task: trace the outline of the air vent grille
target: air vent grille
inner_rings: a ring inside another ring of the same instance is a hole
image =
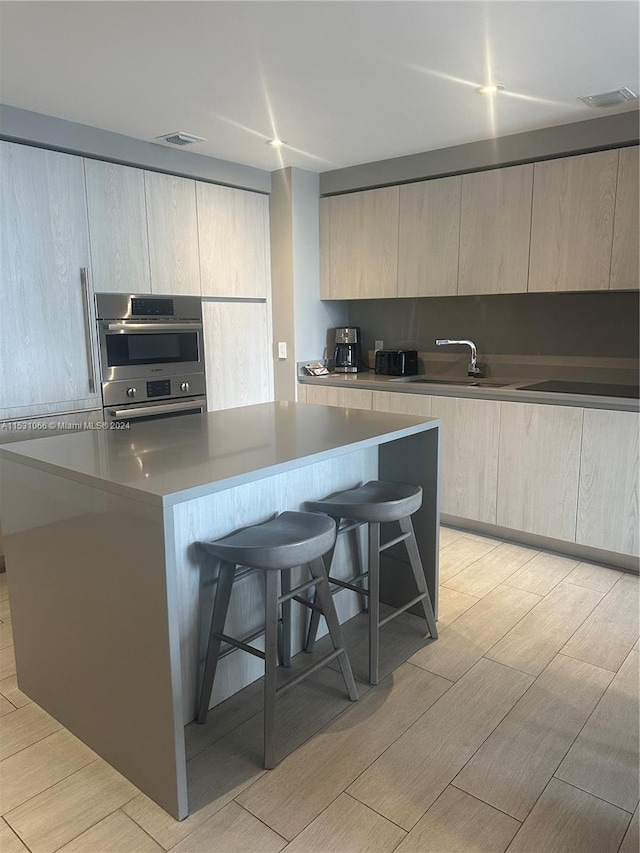
[[[631,100],[637,99],[637,95],[625,86],[618,90],[582,97],[580,99],[592,108],[605,108],[623,104]]]
[[[178,131],[156,137],[156,139],[161,140],[170,144],[181,146],[193,144],[202,141],[206,141],[204,138],[188,133],[182,131]]]

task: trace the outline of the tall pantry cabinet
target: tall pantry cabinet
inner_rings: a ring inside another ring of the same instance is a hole
[[[99,387],[91,353],[94,332],[89,299],[83,299],[81,271],[90,267],[89,240],[83,162],[80,157],[1,141],[0,146],[0,280],[3,284],[0,317],[0,420],[66,411],[96,408],[100,405]]]

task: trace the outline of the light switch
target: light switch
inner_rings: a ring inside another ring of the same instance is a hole
[[[278,342],[278,359],[287,359],[287,342]]]

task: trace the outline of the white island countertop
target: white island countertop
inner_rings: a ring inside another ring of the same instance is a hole
[[[169,506],[339,455],[379,444],[383,435],[386,441],[402,438],[440,425],[440,420],[378,412],[286,402],[267,403],[198,415],[132,424],[129,429],[84,429],[70,434],[21,442],[0,447],[0,457],[127,497],[156,505]]]

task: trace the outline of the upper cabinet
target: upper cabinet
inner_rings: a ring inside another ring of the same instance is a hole
[[[366,299],[398,296],[398,239],[399,187],[395,186],[321,199],[321,299]]]
[[[635,146],[619,150],[619,162],[614,226],[610,289],[639,289],[639,236],[640,232],[639,211],[639,147]]]
[[[462,176],[462,187],[458,294],[477,294],[526,292],[527,288],[533,176],[533,164],[525,165],[469,174]]]
[[[529,281],[529,291],[603,290],[609,288],[618,159],[618,150],[605,151],[536,163],[534,169],[534,180]]]
[[[161,173],[144,172],[147,213],[151,279],[152,293],[201,295],[195,181]]]
[[[100,292],[149,293],[151,288],[144,179],[144,173],[140,169],[89,159],[85,159],[85,169],[94,291]]]
[[[199,249],[202,296],[241,298],[266,298],[269,290],[269,234],[268,197],[261,194],[200,182],[196,183]]]
[[[398,297],[439,296],[456,295],[458,286],[458,254],[460,226],[461,177],[444,178],[404,185],[399,188],[399,218]]]
[[[0,320],[0,419],[59,412],[95,407],[97,403],[95,368],[89,353],[93,334],[90,300],[83,299],[81,269],[90,267],[88,224],[82,159],[68,154],[0,141],[0,280],[3,284]]]

